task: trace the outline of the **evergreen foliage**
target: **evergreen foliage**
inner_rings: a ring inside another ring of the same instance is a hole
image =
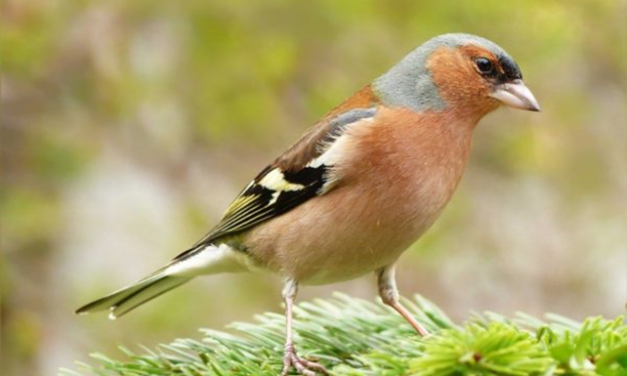
[[[522,314],[513,319],[489,312],[481,315],[474,315],[463,325],[454,324],[436,305],[418,296],[405,302],[409,309],[433,334],[427,338],[420,338],[402,318],[385,306],[338,294],[332,299],[301,303],[295,310],[295,324],[297,347],[302,355],[319,360],[333,375],[342,376],[448,376],[474,375],[513,376],[537,375],[542,376],[627,376],[627,326],[621,316],[611,321],[597,317],[588,319],[581,323],[556,315],[547,315],[545,320]],[[222,376],[259,375],[274,376],[281,372],[285,317],[276,313],[266,313],[256,317],[256,323],[235,323],[230,326],[236,334],[206,329],[202,340],[179,339],[156,350],[142,349],[143,355],[124,348],[125,360],[114,360],[102,354],[92,354],[99,366],[80,364],[79,371],[63,369],[60,375],[67,376],[97,375],[102,376],[145,376],[149,375]]]

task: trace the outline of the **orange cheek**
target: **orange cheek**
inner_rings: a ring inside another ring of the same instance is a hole
[[[486,82],[475,70],[471,59],[464,51],[447,48],[442,48],[433,52],[427,62],[427,66],[430,70],[433,78],[434,84],[438,87],[441,98],[447,103],[452,106],[463,106],[470,110],[476,109],[476,111],[482,112],[491,110],[494,103],[488,95],[490,90],[489,86]]]

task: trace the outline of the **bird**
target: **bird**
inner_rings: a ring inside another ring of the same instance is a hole
[[[294,344],[292,324],[293,306],[300,285],[320,285],[353,279],[369,273],[376,274],[380,299],[400,314],[422,337],[429,334],[425,327],[401,304],[395,278],[395,266],[401,254],[433,224],[450,200],[460,181],[468,161],[474,129],[483,117],[503,105],[522,110],[541,111],[538,102],[523,81],[521,70],[512,57],[494,42],[475,35],[460,33],[450,33],[433,37],[410,52],[390,69],[326,114],[295,143],[259,173],[241,192],[226,210],[218,224],[195,244],[175,257],[161,268],[135,283],[78,309],[78,315],[107,309],[112,320],[198,276],[241,271],[269,270],[282,277],[286,327],[282,375],[287,375],[293,368],[300,374],[311,376],[326,372],[323,365],[299,355]]]

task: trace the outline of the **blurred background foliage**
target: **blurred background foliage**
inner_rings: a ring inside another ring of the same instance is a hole
[[[419,291],[459,320],[472,310],[523,311],[534,314],[552,311],[576,318],[599,314],[613,317],[624,312],[627,290],[627,125],[627,8],[624,1],[601,0],[455,1],[298,1],[34,0],[3,0],[0,6],[1,120],[0,267],[2,374],[49,375],[96,350],[109,353],[119,344],[170,342],[175,337],[198,337],[197,327],[218,327],[266,310],[281,311],[277,277],[250,275],[219,276],[195,281],[115,323],[100,315],[76,318],[72,313],[77,306],[138,279],[193,243],[216,221],[233,196],[260,170],[328,110],[381,73],[424,40],[441,33],[459,31],[477,34],[496,41],[516,58],[544,111],[538,114],[503,109],[485,119],[477,131],[470,167],[451,205],[434,228],[403,257],[399,273],[401,291],[408,295]],[[338,285],[302,289],[301,298],[326,297],[336,289],[371,300],[376,294],[371,276]]]

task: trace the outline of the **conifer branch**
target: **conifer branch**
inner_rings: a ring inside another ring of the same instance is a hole
[[[456,325],[434,304],[418,296],[405,302],[410,310],[433,334],[426,338],[419,338],[404,320],[383,305],[336,294],[333,299],[300,303],[295,311],[295,328],[300,352],[307,357],[317,359],[329,369],[332,375],[343,376],[365,375],[370,376],[445,376],[449,375],[540,376],[576,375],[587,376],[627,376],[627,327],[622,316],[610,321],[598,317],[586,319],[582,324],[558,315],[546,315],[545,320],[523,314],[511,319],[491,312],[473,316],[463,325]],[[207,329],[200,330],[205,335],[201,340],[179,339],[153,350],[142,348],[141,354],[122,347],[126,360],[115,360],[100,353],[92,354],[97,365],[78,364],[78,371],[65,369],[59,373],[63,376],[147,376],[174,375],[197,376],[201,375],[232,376],[254,375],[275,376],[281,371],[284,334],[284,316],[274,313],[266,313],[256,317],[256,323],[234,323],[230,326],[237,334]]]

